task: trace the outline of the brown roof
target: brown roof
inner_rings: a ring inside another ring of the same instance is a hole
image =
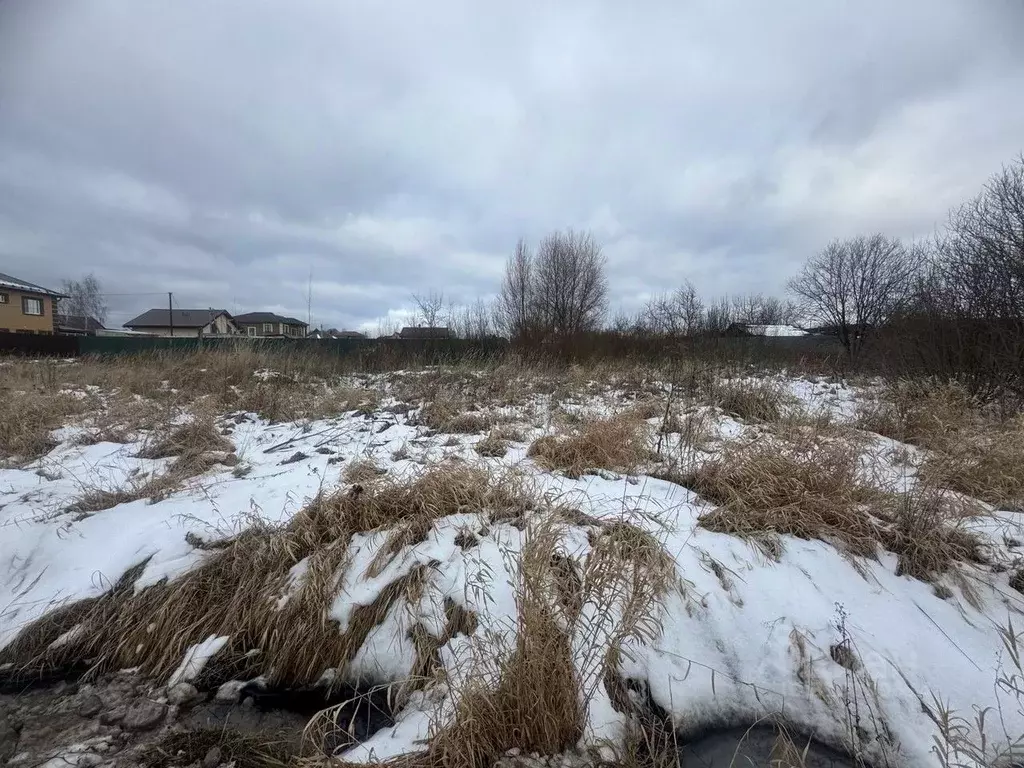
[[[399,334],[399,338],[406,339],[448,339],[452,335],[448,327],[404,327]]]

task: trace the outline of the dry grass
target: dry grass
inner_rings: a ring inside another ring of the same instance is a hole
[[[379,393],[342,384],[339,378],[352,363],[340,357],[291,351],[245,343],[230,349],[156,353],[121,358],[81,359],[72,364],[48,362],[13,362],[4,366],[5,383],[13,390],[24,391],[40,402],[28,409],[54,410],[55,404],[44,399],[58,397],[63,390],[81,391],[90,386],[128,405],[138,395],[153,405],[120,423],[123,428],[145,429],[160,405],[181,410],[201,400],[220,413],[241,410],[252,411],[271,421],[325,418],[353,411],[372,413],[379,400]],[[103,414],[104,409],[91,402],[88,407]]]
[[[909,496],[884,493],[860,484],[857,472],[858,451],[855,446],[840,441],[795,445],[761,440],[727,447],[719,459],[706,463],[687,479],[687,484],[718,507],[700,517],[700,524],[712,530],[769,540],[771,551],[779,551],[776,538],[780,534],[829,541],[850,554],[873,557],[880,546],[899,555],[899,572],[927,580],[949,569],[956,562],[979,559],[978,540],[962,528],[964,519],[980,510],[956,502],[947,494],[925,487]]]
[[[421,409],[417,422],[437,432],[463,434],[472,434],[481,432],[486,430],[494,423],[494,419],[488,414],[470,412],[468,404],[460,399],[438,399],[427,404]]]
[[[968,517],[981,513],[977,506],[944,492],[928,487],[924,487],[914,493],[896,495],[888,499],[882,514],[887,523],[881,530],[880,541],[884,548],[898,555],[898,574],[905,574],[928,582],[948,570],[954,562],[983,562],[978,535],[965,529],[963,524]]]
[[[857,423],[861,428],[928,449],[919,472],[929,485],[951,489],[995,505],[1013,509],[1024,505],[1024,429],[1024,418],[1007,420],[978,406],[964,390],[953,384],[901,381],[886,387],[879,399],[862,406]]]
[[[655,397],[648,396],[641,399],[626,409],[625,414],[627,417],[644,420],[660,417],[665,413],[665,402]]]
[[[231,467],[237,463],[233,443],[218,432],[211,414],[198,413],[183,424],[154,432],[138,455],[149,460],[176,457],[164,473],[152,477],[141,475],[132,477],[126,486],[117,488],[87,488],[67,508],[68,512],[84,515],[145,498],[158,500],[173,492],[188,480],[202,474],[218,463]]]
[[[116,391],[95,398],[100,404],[85,417],[82,424],[85,430],[76,441],[79,445],[88,445],[104,442],[119,443],[123,444],[136,440],[141,432],[150,432],[160,430],[170,422],[175,414],[173,409],[164,401],[151,399],[125,392]]]
[[[229,763],[239,768],[285,768],[301,755],[300,745],[295,743],[294,735],[286,731],[249,733],[225,728],[199,728],[186,730],[169,730],[157,741],[146,746],[137,756],[138,764],[146,768],[163,768],[170,765],[200,764],[211,749],[217,748],[221,753],[223,763]]]
[[[772,422],[780,420],[783,414],[783,407],[789,399],[779,384],[763,381],[730,380],[716,384],[710,393],[710,402],[736,417],[753,422]]]
[[[920,469],[921,475],[931,484],[951,489],[1002,508],[1011,509],[1024,509],[1024,419],[987,430],[977,430],[961,433],[958,440],[949,442],[942,451],[927,455]]]
[[[620,415],[612,418],[587,421],[579,428],[566,433],[541,437],[531,444],[528,453],[540,466],[550,470],[561,470],[571,477],[579,477],[589,469],[607,469],[625,471],[633,471],[644,461],[651,458],[645,422]]]
[[[818,447],[812,444],[784,447],[775,442],[762,440],[724,446],[720,458],[701,465],[685,483],[703,497],[717,505],[717,509],[701,516],[700,523],[711,530],[750,536],[789,534],[803,538],[835,540],[858,555],[874,555],[877,536],[874,525],[858,509],[865,499],[857,480],[857,451],[838,442]]]
[[[517,623],[513,647],[500,651],[496,681],[487,675],[468,675],[465,686],[455,693],[459,697],[453,723],[434,734],[428,752],[414,762],[419,765],[473,768],[493,765],[496,759],[512,748],[543,755],[556,755],[575,745],[583,734],[586,703],[617,663],[621,646],[628,639],[649,643],[661,629],[657,617],[662,597],[675,581],[674,564],[651,536],[626,523],[601,527],[593,533],[591,551],[581,566],[559,550],[560,529],[553,514],[529,529],[516,566]],[[579,664],[579,648],[588,659]],[[602,605],[596,616],[587,609]],[[619,621],[608,619],[617,609]],[[577,664],[573,657],[573,648],[577,648]]]
[[[938,385],[927,382],[901,381],[888,386],[876,400],[863,403],[858,410],[857,426],[861,429],[877,433],[899,441],[935,450],[944,450],[960,431],[969,425],[977,415],[976,406],[965,391],[954,385]]]
[[[235,449],[230,440],[218,433],[213,416],[207,412],[194,415],[184,423],[166,430],[155,433],[139,453],[140,458],[154,459],[195,456],[210,452],[231,452]]]
[[[496,430],[492,430],[486,437],[479,441],[474,446],[474,450],[480,455],[484,457],[500,458],[505,456],[509,447],[509,441],[502,436],[500,432]]]
[[[347,465],[342,472],[341,476],[344,482],[356,484],[361,483],[369,483],[374,481],[386,474],[387,470],[381,467],[371,458],[365,458],[353,462]]]
[[[5,463],[18,464],[26,463],[46,453],[56,445],[49,435],[53,430],[64,425],[69,417],[83,412],[88,405],[85,401],[67,394],[38,391],[15,391],[0,391],[0,467]]]
[[[38,643],[21,643],[17,665],[36,668],[69,660],[94,659],[99,669],[137,666],[161,678],[176,668],[188,647],[210,636],[230,635],[230,642],[222,654],[230,663],[240,663],[252,674],[267,673],[277,681],[296,685],[313,684],[327,668],[338,668],[341,675],[372,629],[379,624],[397,600],[417,602],[430,568],[416,565],[387,585],[372,604],[355,607],[344,633],[328,615],[341,574],[347,566],[350,538],[357,532],[386,528],[391,530],[379,561],[372,566],[378,571],[402,548],[423,540],[435,518],[467,509],[490,511],[495,518],[517,518],[534,503],[529,493],[510,477],[496,479],[472,468],[441,466],[406,484],[382,482],[315,499],[283,528],[257,523],[230,541],[208,546],[209,554],[203,564],[174,581],[147,588],[136,594],[133,590],[115,591],[94,602],[78,620],[87,627],[77,642],[49,651],[43,643],[49,636],[30,627],[26,637],[41,637]],[[293,584],[288,571],[305,560],[305,577]],[[276,608],[283,594],[289,596],[283,608]],[[261,649],[256,657],[245,656],[252,649]]]

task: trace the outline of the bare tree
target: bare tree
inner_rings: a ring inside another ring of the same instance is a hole
[[[998,399],[1009,392],[1024,395],[1024,255],[1024,155],[990,179],[979,196],[952,211],[945,231],[936,238],[928,272],[919,284],[915,301],[903,318],[898,341],[903,342],[903,355],[929,374],[957,380],[982,400]]]
[[[690,281],[686,282],[670,294],[666,293],[655,296],[649,301],[642,312],[643,324],[653,333],[672,336],[690,336],[698,333],[703,329],[704,305],[697,293],[696,289]]]
[[[437,327],[438,320],[442,315],[442,311],[444,307],[444,293],[433,290],[425,294],[414,293],[412,297],[417,309],[416,322],[429,327]]]
[[[810,259],[789,284],[790,291],[801,301],[806,312],[834,330],[851,359],[858,356],[869,331],[877,328],[911,302],[915,278],[918,271],[915,259],[901,241],[879,234],[832,241],[818,254]]]
[[[495,332],[492,324],[493,312],[491,306],[480,297],[475,302],[468,307],[468,316],[469,338],[483,339],[492,336]]]
[[[82,330],[88,330],[88,318],[93,318],[101,324],[105,322],[107,314],[107,306],[102,291],[102,287],[95,275],[91,273],[78,280],[64,280],[62,286],[62,292],[67,296],[58,303],[58,313],[71,325],[82,323]]]
[[[944,237],[939,239],[937,264],[943,280],[951,290],[949,298],[955,299],[959,309],[971,317],[1018,324],[1024,321],[1024,154],[1018,160],[993,177],[978,197],[953,211]]]
[[[721,297],[713,304],[707,306],[704,313],[703,330],[710,335],[720,335],[726,332],[731,324],[737,320],[733,302],[726,297]]]
[[[735,322],[739,322],[757,325],[790,325],[798,322],[800,315],[800,307],[796,302],[758,293],[734,297],[732,301],[735,318]]]
[[[494,313],[496,325],[512,339],[523,339],[530,335],[532,328],[534,299],[533,290],[534,267],[533,254],[524,240],[520,239],[507,263],[504,277],[495,305]]]
[[[541,241],[534,259],[532,278],[532,314],[538,322],[545,335],[565,338],[598,328],[607,309],[608,284],[604,269],[607,262],[591,233],[569,231],[551,233]]]

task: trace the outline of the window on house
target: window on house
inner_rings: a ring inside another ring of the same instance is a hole
[[[247,334],[250,336],[255,336],[256,334],[256,327],[254,326],[248,326],[247,330]]]
[[[0,292],[0,304],[5,304],[9,303],[9,294],[2,292]]]
[[[263,333],[268,334],[273,333],[273,323],[263,323]]]
[[[22,302],[23,314],[27,315],[42,316],[43,314],[43,303],[41,299],[27,297],[23,297]]]

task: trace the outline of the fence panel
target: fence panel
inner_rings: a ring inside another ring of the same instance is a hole
[[[77,337],[60,335],[40,335],[28,333],[0,333],[0,355],[20,355],[36,357],[76,357],[79,352]]]

